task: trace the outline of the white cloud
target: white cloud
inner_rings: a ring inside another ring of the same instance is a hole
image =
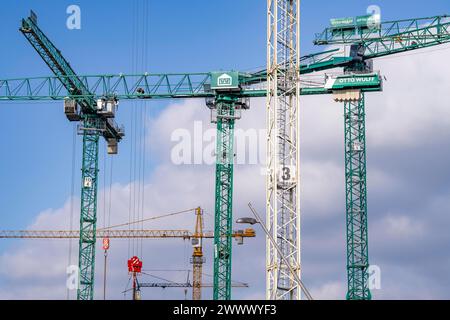
[[[302,173],[302,184],[301,189],[303,202],[302,204],[303,208],[307,209],[306,214],[310,211],[315,213],[315,215],[326,217],[330,215],[334,215],[338,213],[335,209],[341,201],[345,195],[342,188],[342,184],[344,180],[344,173],[341,167],[331,161],[310,161],[312,160],[303,162],[301,167]]]
[[[344,284],[340,282],[334,281],[326,283],[325,284],[317,288],[312,288],[311,293],[315,300],[341,300],[346,297],[345,296],[346,292],[346,288]]]
[[[418,237],[422,236],[425,231],[424,226],[420,221],[413,221],[410,217],[402,215],[396,214],[391,214],[384,218],[381,222],[382,228],[387,235],[396,238],[405,238],[409,239],[413,237]]]

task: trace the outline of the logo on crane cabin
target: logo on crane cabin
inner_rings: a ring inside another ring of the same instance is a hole
[[[211,89],[213,90],[234,89],[239,87],[239,73],[235,71],[220,71],[218,72],[212,72],[211,75]]]
[[[230,87],[232,84],[232,76],[229,75],[225,73],[224,73],[218,77],[217,80],[217,86],[220,87]]]

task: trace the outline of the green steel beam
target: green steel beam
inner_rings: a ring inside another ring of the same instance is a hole
[[[236,116],[236,104],[239,98],[231,95],[218,95],[215,100],[215,104],[217,109],[217,124],[216,169],[215,202],[214,255],[214,284],[213,296],[214,300],[231,300],[231,267],[232,245],[231,240],[232,226],[232,207],[233,185],[233,172],[234,152],[233,148],[234,134],[234,128]]]
[[[115,97],[122,100],[127,99],[164,99],[197,97],[198,98],[210,97],[214,96],[213,92],[205,90],[204,85],[210,81],[210,73],[193,73],[189,74],[152,74],[130,75],[116,74],[118,75],[98,75],[76,76],[88,89],[87,93],[75,93],[67,91],[63,83],[70,81],[75,76],[51,77],[42,77],[2,80],[0,80],[0,94],[3,99],[8,95],[10,100],[62,100],[68,97],[76,99],[83,99],[88,98],[94,101],[98,98],[105,97]]]
[[[5,79],[0,79],[0,101],[64,100],[69,97],[77,100],[86,98],[95,99],[105,97],[114,97],[120,100],[139,99],[150,99],[154,100],[165,99],[200,98],[215,97],[215,93],[207,88],[211,80],[211,73],[188,73],[184,74],[152,74],[130,75],[105,75],[75,76],[85,84],[89,92],[85,94],[70,94],[59,79],[72,78],[72,76]],[[266,90],[254,86],[257,81],[264,82],[264,78],[254,78],[241,79],[243,90],[238,94],[242,97],[265,97]],[[325,87],[325,80],[321,78],[318,84],[309,84],[305,77],[305,83],[301,89],[301,95],[312,95],[331,94],[332,90]],[[381,90],[381,86],[369,87],[361,87],[361,89],[368,92]]]
[[[346,192],[346,222],[347,230],[346,234],[347,244],[347,269],[348,285],[347,300],[371,300],[371,294],[368,285],[368,269],[369,265],[368,248],[367,202],[366,175],[366,148],[365,125],[365,98],[363,92],[361,98],[358,102],[346,102],[344,115],[345,121],[345,170]]]
[[[300,74],[308,74],[316,72],[321,71],[338,68],[346,65],[354,59],[350,57],[340,56],[335,55],[339,54],[340,48],[335,48],[337,49],[328,50],[318,53],[311,54],[301,57],[300,62]]]

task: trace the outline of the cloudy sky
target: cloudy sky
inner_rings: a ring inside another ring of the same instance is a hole
[[[444,46],[377,60],[374,67],[386,77],[384,92],[367,95],[367,140],[369,243],[370,263],[381,269],[381,289],[372,291],[375,299],[449,299],[450,236],[447,231],[450,224],[450,168],[450,110],[445,96],[450,87],[448,55],[450,46]],[[127,136],[120,146],[120,154],[112,160],[104,160],[103,142],[100,157],[99,225],[129,222],[130,195],[141,199],[144,218],[201,206],[205,211],[206,229],[211,229],[214,204],[214,165],[175,165],[170,156],[177,143],[171,137],[176,130],[185,129],[194,135],[194,125],[200,123],[205,134],[204,147],[208,145],[208,134],[214,127],[203,99],[139,104],[122,102],[118,120],[127,126]],[[2,153],[0,208],[2,215],[2,229],[67,229],[78,224],[80,139],[73,145],[73,126],[63,117],[60,102],[52,103],[2,103],[0,112],[7,121],[4,138],[0,142]],[[345,244],[344,137],[343,105],[333,102],[330,96],[301,98],[302,180],[302,246],[303,280],[316,299],[343,299],[346,291]],[[220,10],[232,13],[239,1],[213,2],[200,1],[190,9],[183,5],[174,10],[152,0],[150,7],[150,27],[152,38],[145,71],[206,71],[227,68],[246,70],[264,65],[265,5],[254,0],[239,4],[247,19],[232,16],[227,28],[218,27],[219,40],[208,27],[215,20],[204,13]],[[132,56],[132,25],[104,26],[94,19],[102,6],[84,1],[77,1],[84,12],[82,30],[74,31],[65,30],[65,8],[73,2],[63,0],[56,6],[49,6],[50,1],[28,1],[18,6],[12,1],[5,2],[10,15],[0,12],[1,30],[11,43],[16,59],[8,60],[4,51],[0,53],[1,78],[46,75],[50,73],[17,30],[19,20],[32,7],[40,14],[40,24],[80,73],[114,73],[136,71],[138,63]],[[77,261],[78,242],[64,240],[4,240],[0,245],[0,299],[66,299],[66,266]],[[108,260],[108,299],[130,299],[122,293],[127,286],[126,261],[133,252],[142,256],[146,273],[177,281],[183,281],[189,268],[189,258],[192,250],[189,242],[174,240],[144,240],[136,250],[131,249],[139,243],[113,239]],[[304,2],[303,53],[322,50],[311,46],[312,34],[327,24],[328,17],[364,14],[369,4],[379,4],[386,19],[436,15],[449,11],[445,1],[431,1],[424,7],[397,9],[408,1],[396,1],[395,6],[385,1],[344,1],[330,6],[325,15],[315,6]],[[264,298],[264,268],[265,248],[261,230],[256,226],[257,237],[233,248],[233,280],[250,284],[248,288],[233,289],[233,299]],[[260,213],[264,213],[264,177],[260,174],[261,164],[235,166],[234,217],[251,215],[246,205],[250,200]],[[236,126],[240,129],[261,132],[265,126],[264,99],[255,99]],[[150,229],[193,229],[195,215],[191,212],[172,218],[154,220],[143,225]],[[185,292],[181,289],[143,289],[143,299],[185,298]],[[96,298],[102,298],[103,280],[103,254],[98,243],[97,247]],[[211,241],[205,240],[205,282],[211,283],[212,265]],[[134,11],[121,3],[117,8],[108,7],[106,11],[128,22]],[[145,162],[144,181],[133,173],[135,160]],[[92,46],[92,60],[83,55],[80,43]],[[183,13],[189,16],[189,29],[185,30],[179,20]],[[246,47],[237,56],[228,44],[233,42],[236,48]],[[211,298],[211,289],[204,289],[204,298]],[[144,274],[141,281],[158,281]],[[76,160],[73,180],[72,159]],[[145,118],[140,116],[143,109],[147,110]],[[113,162],[113,179],[109,173]],[[139,128],[135,135],[131,128]],[[139,184],[143,190],[138,196]]]

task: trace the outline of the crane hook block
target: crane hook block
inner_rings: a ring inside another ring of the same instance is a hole
[[[132,258],[128,260],[128,271],[130,272],[137,273],[141,273],[142,269],[142,262],[137,256],[133,256]]]

